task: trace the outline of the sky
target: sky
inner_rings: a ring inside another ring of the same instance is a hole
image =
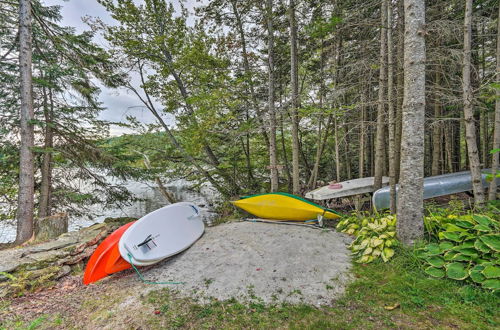
[[[100,119],[116,122],[126,122],[126,116],[135,116],[140,122],[147,123],[151,123],[155,121],[154,117],[150,114],[148,110],[141,107],[140,101],[133,95],[123,89],[109,89],[96,82],[102,90],[100,100],[106,109],[100,114]],[[114,24],[115,22],[103,7],[95,0],[41,0],[46,5],[58,5],[62,7],[61,13],[63,18],[60,25],[74,27],[78,33],[89,29],[86,23],[83,22],[82,17],[89,16],[94,17],[98,17],[107,24]],[[132,131],[124,127],[113,126],[111,129],[111,135],[120,135],[126,133],[132,133]],[[189,0],[185,6],[190,9],[195,4],[195,0]],[[173,118],[167,119],[167,122],[173,123]],[[96,42],[102,42],[102,39],[96,39]]]

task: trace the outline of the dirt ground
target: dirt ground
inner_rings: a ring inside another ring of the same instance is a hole
[[[266,303],[305,303],[313,305],[328,305],[341,294],[350,278],[349,271],[351,265],[348,248],[350,238],[335,231],[295,226],[245,222],[233,222],[207,228],[205,234],[188,250],[156,265],[142,269],[143,276],[150,281],[183,281],[181,285],[155,285],[142,283],[131,269],[109,277],[93,285],[85,286],[81,285],[81,276],[67,277],[52,288],[11,300],[1,301],[0,319],[17,319],[32,320],[41,315],[58,315],[73,322],[91,328],[97,327],[110,328],[117,322],[125,322],[133,328],[135,323],[140,328],[141,317],[148,317],[152,311],[144,309],[143,297],[150,291],[168,287],[181,297],[190,297],[201,303],[211,298],[221,300],[235,298],[241,301],[258,301]],[[115,321],[110,323],[110,317]]]

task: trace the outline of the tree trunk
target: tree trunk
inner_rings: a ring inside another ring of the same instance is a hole
[[[395,124],[394,99],[393,95],[394,89],[394,67],[392,27],[393,23],[393,16],[392,3],[388,3],[387,8],[387,45],[388,53],[387,51],[388,65],[388,76],[387,87],[388,91],[387,95],[389,126],[389,167],[390,201],[390,210],[391,214],[396,214],[396,161],[395,156],[396,152],[395,137]]]
[[[376,142],[375,151],[375,171],[374,188],[377,189],[381,188],[382,184],[382,178],[385,166],[384,161],[384,153],[385,149],[384,140],[384,132],[386,88],[387,62],[387,33],[386,29],[387,23],[387,10],[388,0],[383,0],[381,6],[381,13],[380,56],[379,62],[380,66],[379,75],[378,105],[377,110]]]
[[[361,120],[360,129],[360,133],[359,142],[360,140],[359,160],[358,169],[360,178],[364,177],[365,160],[366,138],[366,122],[365,124],[366,118],[366,95],[364,91],[362,91],[361,96],[361,105],[360,122]]]
[[[440,121],[441,111],[440,100],[439,100],[436,89],[440,84],[440,73],[438,67],[435,74],[435,81],[434,104],[434,120],[432,128],[432,154],[431,175],[435,176],[440,174],[441,144],[442,146],[441,125]]]
[[[278,190],[278,178],[277,161],[276,138],[276,120],[274,86],[275,88],[274,69],[274,42],[273,17],[273,0],[267,0],[266,16],[268,33],[268,108],[270,121],[269,136],[270,148],[269,152],[270,162],[270,170],[271,192],[274,192]]]
[[[45,86],[42,90],[44,106],[43,107],[45,123],[44,142],[44,151],[41,169],[41,176],[40,195],[38,215],[39,218],[44,218],[51,215],[52,173],[52,160],[53,138],[53,101],[51,88],[48,95]]]
[[[410,245],[423,236],[423,181],[424,147],[425,93],[425,62],[426,58],[425,41],[425,0],[405,0],[405,30],[404,53],[404,90],[402,132],[401,165],[401,171],[398,196],[398,210],[397,232],[399,239],[406,245]]]
[[[404,72],[403,68],[404,52],[404,0],[398,0],[398,18],[397,31],[398,33],[397,48],[397,98],[395,132],[395,168],[396,182],[399,182],[400,170],[401,137],[402,132],[402,113],[404,81]]]
[[[493,149],[498,151],[493,153],[492,160],[492,173],[495,175],[499,168],[500,151],[499,153],[498,149],[500,149],[500,89],[497,87],[496,92],[495,113],[494,126]],[[499,6],[498,12],[497,27],[497,35],[496,68],[496,82],[500,85],[500,4]],[[488,196],[489,200],[496,200],[497,184],[498,179],[494,177],[490,184]]]
[[[51,216],[40,218],[36,220],[34,231],[34,236],[37,241],[45,241],[56,238],[62,234],[68,232],[68,215],[65,213],[61,213],[59,214],[55,214]]]
[[[471,174],[475,205],[480,207],[485,201],[484,191],[480,169],[480,164],[478,148],[476,141],[476,129],[474,120],[473,105],[473,93],[471,83],[471,66],[472,20],[472,0],[466,0],[466,4],[464,24],[464,40],[462,81],[463,81],[464,118],[466,135],[467,151]]]
[[[341,167],[340,152],[339,148],[340,148],[339,140],[339,136],[338,131],[339,133],[338,120],[337,115],[335,115],[334,120],[334,129],[335,147],[335,151],[336,171],[336,181],[339,182],[341,181]]]
[[[33,153],[34,141],[34,129],[33,125],[34,113],[32,93],[32,27],[31,4],[30,0],[19,0],[19,37],[20,93],[21,104],[20,113],[20,139],[21,139],[20,152],[18,204],[16,217],[17,223],[16,243],[20,244],[30,239],[33,235],[34,192],[34,157]]]
[[[297,31],[295,13],[295,5],[294,0],[290,0],[289,5],[290,42],[291,70],[291,106],[292,128],[292,188],[293,194],[300,194],[300,182],[299,159],[299,135],[298,137],[299,123],[298,109],[300,101],[299,98],[298,73],[298,64],[297,41]]]

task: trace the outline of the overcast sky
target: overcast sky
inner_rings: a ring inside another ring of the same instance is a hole
[[[148,110],[142,108],[140,102],[132,95],[123,90],[114,90],[106,88],[100,85],[102,92],[100,96],[100,100],[107,109],[101,113],[100,118],[104,120],[126,122],[126,116],[135,116],[139,121],[147,123],[154,122],[154,117],[150,114]],[[77,32],[88,30],[88,26],[83,22],[82,17],[87,16],[98,17],[106,23],[113,25],[114,21],[103,7],[95,0],[41,0],[45,5],[60,5],[62,8],[61,13],[63,18],[61,24],[64,26],[71,26],[75,28]],[[111,135],[117,135],[129,132],[129,130],[118,127],[113,127],[111,131]],[[191,8],[195,4],[195,0],[191,0],[187,2],[187,8]]]

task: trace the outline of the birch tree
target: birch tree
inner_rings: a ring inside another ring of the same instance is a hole
[[[399,185],[397,214],[398,218],[397,225],[397,234],[400,240],[406,245],[410,245],[423,236],[423,186],[424,144],[425,94],[425,62],[426,58],[425,37],[425,0],[404,0],[405,23],[404,54],[404,84],[402,126],[401,171]]]
[[[474,118],[473,105],[474,99],[471,78],[471,65],[472,29],[472,0],[466,0],[465,6],[464,31],[463,66],[462,67],[463,106],[465,130],[465,136],[467,147],[467,152],[471,174],[475,205],[480,206],[484,203],[485,199],[480,168],[480,162],[476,136],[476,127]]]

